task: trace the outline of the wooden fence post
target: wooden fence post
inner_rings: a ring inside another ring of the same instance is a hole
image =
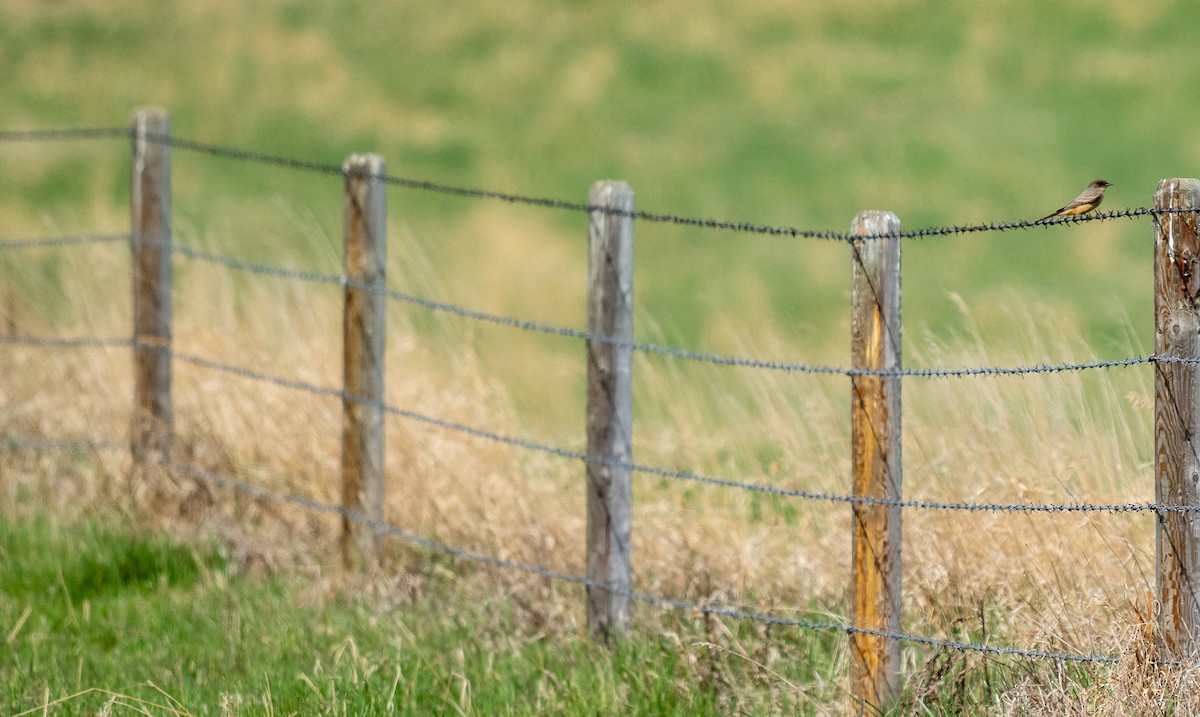
[[[852,364],[855,369],[897,369],[901,368],[901,239],[890,237],[856,240],[851,245],[853,257],[852,302]],[[899,632],[901,611],[901,510],[898,506],[859,503],[853,504],[853,624],[861,628]],[[901,377],[865,375],[852,377],[853,496],[899,500],[902,494],[901,457]],[[861,633],[851,634],[852,694],[863,703],[885,708],[899,690],[900,642],[894,638]],[[901,223],[891,212],[862,212],[853,221],[852,233],[861,236],[899,233]]]
[[[138,108],[132,120],[131,227],[133,306],[134,402],[131,448],[135,465],[145,466],[170,461],[173,432],[171,329],[172,312],[171,181],[168,113],[162,108]]]
[[[1197,316],[1200,299],[1200,237],[1196,231],[1200,212],[1155,216],[1155,352],[1157,356],[1200,360],[1200,321]],[[1200,579],[1200,514],[1192,512],[1159,512],[1156,517],[1157,597],[1158,620],[1157,643],[1161,658],[1190,661],[1200,657],[1200,593],[1195,582]],[[1197,363],[1156,362],[1155,407],[1156,503],[1168,506],[1200,506],[1200,450],[1197,432],[1200,409],[1200,384]],[[1156,209],[1200,208],[1200,179],[1170,179],[1160,181],[1155,197]]]
[[[587,587],[587,623],[592,637],[607,644],[627,631],[630,615],[631,561],[631,471],[627,466],[632,461],[631,375],[631,348],[588,339],[587,452],[609,462],[587,462],[587,578],[607,587]],[[591,185],[588,205],[619,210],[621,214],[594,209],[589,214],[589,252],[588,331],[629,344],[633,337],[633,219],[634,193],[627,183],[620,181],[602,181]]]
[[[383,520],[384,476],[384,366],[386,289],[386,205],[385,164],[381,155],[356,155],[349,156],[344,165],[344,268],[346,279],[344,294],[344,381],[342,451],[342,506],[378,522]],[[372,570],[378,566],[379,537],[375,527],[344,517],[341,548],[346,569],[362,568]]]

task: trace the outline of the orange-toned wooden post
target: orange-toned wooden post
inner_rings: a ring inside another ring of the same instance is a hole
[[[899,233],[900,223],[894,214],[883,212],[862,212],[853,221],[852,232],[860,236],[876,236],[852,242],[853,271],[852,290],[852,364],[855,369],[898,369],[901,365],[901,240],[891,234]],[[853,563],[853,625],[874,630],[899,631],[901,607],[901,510],[897,506],[857,503],[853,505],[852,559]],[[856,497],[899,499],[901,495],[901,379],[897,376],[862,375],[852,377],[853,493]],[[885,709],[899,690],[900,643],[892,637],[855,633],[851,635],[852,671],[852,692],[862,703]]]

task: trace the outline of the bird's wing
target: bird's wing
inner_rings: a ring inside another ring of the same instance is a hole
[[[1039,219],[1036,221],[1044,221],[1047,219],[1055,217],[1062,213],[1064,211],[1076,205],[1075,201],[1073,203],[1066,205],[1051,213],[1046,216]]]

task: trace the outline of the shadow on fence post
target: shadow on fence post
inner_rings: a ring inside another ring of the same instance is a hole
[[[1155,215],[1155,354],[1163,357],[1200,359],[1200,237],[1197,232],[1200,213]],[[1160,657],[1172,660],[1193,660],[1200,656],[1200,597],[1195,580],[1200,580],[1200,514],[1189,512],[1160,512],[1156,516],[1157,598],[1158,620],[1157,643]],[[1200,382],[1196,380],[1200,366],[1194,363],[1156,362],[1155,409],[1156,502],[1168,506],[1200,506],[1200,449],[1197,438],[1197,421],[1200,416]],[[1155,196],[1156,209],[1200,208],[1200,179],[1170,179],[1160,181]]]
[[[901,241],[898,236],[853,241],[852,316],[852,364],[855,369],[901,369]],[[901,513],[900,507],[858,503],[852,506],[853,625],[872,630],[899,631],[901,607]],[[853,496],[900,500],[902,493],[901,458],[901,378],[897,376],[869,376],[852,376]],[[851,635],[852,693],[860,702],[884,709],[899,692],[900,644],[896,638],[857,633]],[[852,233],[860,236],[898,233],[900,220],[891,212],[861,212],[852,223]]]
[[[344,381],[342,451],[342,504],[345,509],[381,522],[383,518],[384,475],[384,367],[386,289],[386,207],[385,162],[379,154],[350,155],[344,164],[344,267],[346,282],[344,293]],[[378,565],[379,537],[375,527],[343,517],[342,552],[345,568],[374,570]]]
[[[169,137],[169,114],[162,108],[140,108],[135,111],[132,124],[131,227],[133,310],[134,398],[131,449],[135,466],[145,467],[170,461],[173,430],[171,343],[172,330],[171,183],[170,149],[165,140]]]
[[[587,586],[587,624],[592,637],[607,644],[627,631],[630,615],[631,561],[631,474],[628,464],[632,461],[631,382],[631,343],[633,336],[633,218],[634,194],[628,184],[620,181],[602,181],[591,185],[588,205],[620,210],[624,215],[594,209],[589,212],[589,258],[588,331],[627,343],[622,346],[588,340],[587,452],[612,462],[587,462],[587,578],[608,588]]]

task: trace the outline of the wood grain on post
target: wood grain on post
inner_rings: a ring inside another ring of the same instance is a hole
[[[587,578],[602,586],[587,587],[587,624],[592,637],[606,643],[626,632],[630,617],[631,557],[631,472],[627,466],[632,461],[631,366],[633,275],[633,192],[628,184],[618,181],[595,182],[589,193],[589,205],[619,210],[622,214],[593,209],[589,214],[589,253],[588,332],[625,342],[624,347],[588,339],[587,452],[604,459],[608,462],[587,462]]]
[[[1155,352],[1157,356],[1200,360],[1200,322],[1197,311],[1200,300],[1200,239],[1196,231],[1200,211],[1155,216]],[[1200,440],[1196,437],[1200,412],[1200,383],[1197,379],[1198,364],[1160,361],[1155,364],[1155,429],[1156,503],[1168,506],[1200,506]],[[1200,656],[1200,597],[1195,581],[1200,580],[1200,514],[1189,512],[1159,512],[1156,517],[1157,596],[1158,621],[1157,642],[1160,656],[1167,659],[1193,660]],[[1170,179],[1159,182],[1154,205],[1160,209],[1200,208],[1200,179]]]
[[[135,112],[132,125],[131,228],[133,301],[134,407],[131,446],[135,465],[170,462],[173,431],[171,340],[172,333],[171,179],[168,112],[159,108],[141,108]]]
[[[901,363],[901,241],[898,236],[853,241],[852,320],[852,364],[855,369],[900,369]],[[901,511],[900,507],[856,502],[852,508],[853,625],[872,630],[899,631],[901,608]],[[852,377],[853,496],[899,500],[902,494],[901,465],[901,377],[872,375]],[[883,708],[896,696],[899,688],[900,643],[893,638],[855,632],[851,637],[852,669],[852,694],[863,703]],[[894,214],[886,212],[862,212],[853,221],[852,232],[860,236],[898,233],[901,225]]]
[[[383,520],[384,476],[384,392],[386,221],[385,163],[381,155],[351,155],[344,164],[344,268],[346,279],[344,294],[344,382],[342,452],[342,505],[346,510],[376,521]],[[371,570],[378,566],[379,535],[373,526],[343,516],[342,553],[345,567]]]

